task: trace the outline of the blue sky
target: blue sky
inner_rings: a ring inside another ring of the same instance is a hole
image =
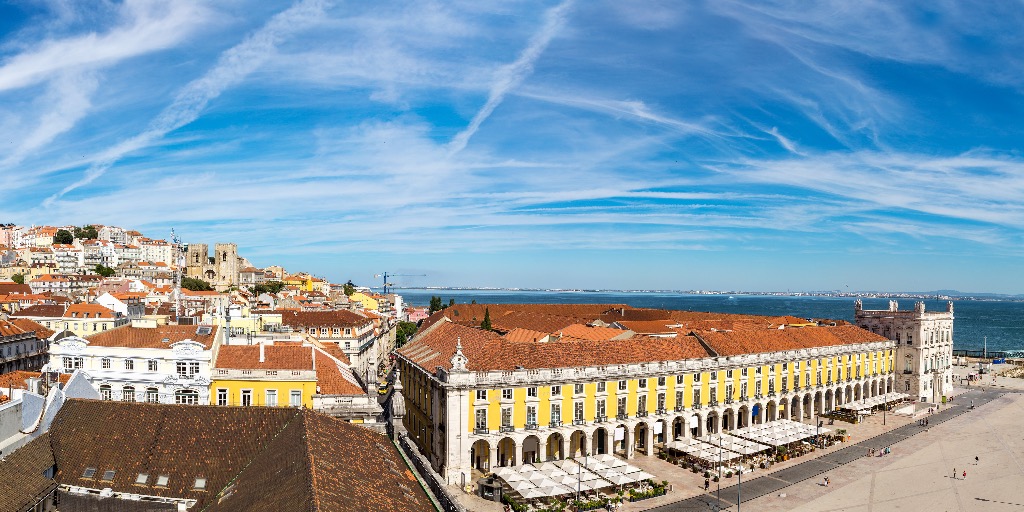
[[[1024,73],[1024,7],[1013,3],[640,1],[250,2],[21,0],[0,5],[0,221],[26,224],[103,223],[135,228],[161,238],[173,227],[189,242],[235,241],[256,265],[276,264],[369,285],[378,272],[429,274],[400,284],[614,288],[812,290],[958,290],[1023,293],[1024,157],[1021,153]]]

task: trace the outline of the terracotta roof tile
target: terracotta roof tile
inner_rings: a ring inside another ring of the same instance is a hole
[[[6,457],[0,465],[0,500],[5,510],[28,510],[38,497],[46,494],[57,485],[54,481],[44,476],[45,471],[54,465],[54,460],[50,445],[50,439],[48,434],[43,434]]]
[[[211,333],[204,335],[196,334],[200,326],[178,325],[162,325],[155,328],[140,328],[127,325],[86,337],[91,345],[113,347],[140,348],[167,348],[174,343],[185,340],[191,340],[204,345],[206,349],[210,349],[217,338],[219,326],[205,326],[211,328]]]
[[[884,337],[852,325],[831,327],[806,327],[777,329],[757,329],[729,331],[697,331],[693,333],[710,346],[714,351],[723,356],[791,350],[807,348],[886,341]]]
[[[304,347],[300,345],[275,345],[263,346],[264,362],[260,363],[260,345],[224,345],[220,347],[214,367],[221,369],[257,369],[280,370],[313,370],[313,347]]]
[[[350,368],[345,365],[339,365],[338,361],[328,356],[326,352],[317,349],[316,355],[317,377],[317,384],[319,388],[319,394],[328,395],[359,395],[366,393],[357,382]]]
[[[372,323],[372,320],[348,310],[312,311],[281,311],[277,311],[282,314],[282,323],[294,328],[315,327],[360,327]]]

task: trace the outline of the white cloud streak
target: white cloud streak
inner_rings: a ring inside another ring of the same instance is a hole
[[[239,83],[266,61],[279,43],[289,36],[319,21],[326,3],[320,0],[303,0],[275,16],[259,30],[249,36],[241,43],[223,53],[214,67],[202,77],[187,84],[178,94],[174,102],[162,111],[146,131],[120,143],[101,154],[99,161],[90,166],[83,177],[45,200],[43,206],[49,206],[66,194],[96,180],[125,155],[152,144],[168,133],[196,120],[209,103],[227,89]]]
[[[527,46],[513,63],[501,67],[497,72],[486,102],[473,118],[467,127],[453,138],[449,144],[448,151],[450,155],[458,154],[464,149],[483,123],[501,103],[507,94],[531,74],[536,61],[561,29],[572,6],[573,0],[564,0],[561,4],[548,10],[545,14],[545,22],[541,29],[530,40]]]

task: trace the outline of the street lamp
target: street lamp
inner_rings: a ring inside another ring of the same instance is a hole
[[[720,429],[718,433],[719,445],[719,465],[717,469],[718,475],[717,487],[716,496],[716,510],[720,510],[721,502],[720,496],[721,480],[722,451],[722,437]]]
[[[741,465],[737,472],[738,480],[737,493],[738,491],[737,504],[737,512],[740,512],[740,510],[742,499],[741,491],[742,479],[742,474],[744,469]]]

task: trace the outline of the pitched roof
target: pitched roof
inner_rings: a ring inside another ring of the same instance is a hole
[[[428,512],[434,508],[388,438],[368,429],[311,410],[287,408],[251,408],[69,400],[60,410],[49,432],[59,483],[131,493],[198,500],[193,509],[214,512],[273,510],[281,512],[356,510]],[[206,478],[206,491],[193,490],[196,477]],[[146,485],[134,484],[140,472],[150,475]],[[168,476],[167,487],[155,486],[158,475]],[[82,478],[85,468],[97,468],[94,478]],[[116,472],[108,482],[99,480],[108,469]]]
[[[559,330],[559,334],[566,336],[582,339],[593,340],[606,340],[628,338],[634,335],[632,331],[606,327],[593,327],[581,324],[574,324]]]
[[[710,355],[693,337],[661,338],[638,336],[622,340],[584,340],[565,338],[544,343],[518,342],[506,340],[496,333],[443,321],[416,336],[413,341],[397,351],[431,374],[438,365],[447,370],[451,368],[450,359],[454,355],[457,343],[461,341],[464,355],[468,358],[467,368],[471,371],[514,370],[518,367],[529,369],[611,365],[701,358]]]
[[[19,326],[8,321],[0,320],[0,337],[15,336],[13,335],[24,334],[26,331]]]
[[[221,369],[257,369],[280,370],[313,370],[313,348],[299,345],[263,345],[264,362],[260,362],[260,345],[225,345],[220,347],[214,367]]]
[[[12,294],[19,293],[28,294],[32,293],[31,287],[27,284],[20,284],[12,282],[0,282],[0,294]]]
[[[694,335],[698,337],[720,355],[725,356],[754,353],[760,353],[840,345],[887,341],[885,337],[851,325],[832,327],[806,327],[777,329],[756,329],[729,331],[695,331]]]
[[[351,369],[343,365],[339,365],[337,361],[328,356],[325,351],[317,350],[315,355],[316,361],[318,394],[327,395],[359,395],[365,393],[361,386],[357,383]]]
[[[83,303],[76,303],[68,306],[63,315],[66,318],[117,318],[119,314],[99,304]]]
[[[294,328],[311,327],[355,327],[364,326],[373,322],[370,319],[348,310],[331,310],[327,311],[279,311],[282,315],[282,324],[290,326]]]
[[[24,318],[15,318],[11,317],[9,322],[16,325],[25,331],[33,331],[39,339],[43,339],[48,338],[56,332],[30,319]]]
[[[674,334],[674,331],[667,326],[677,323],[674,321],[666,319],[667,320],[656,320],[640,321],[636,320],[630,321],[619,321],[615,323],[627,329],[642,334]]]
[[[0,465],[0,501],[3,505],[5,510],[25,510],[57,485],[56,482],[46,477],[45,472],[54,465],[54,460],[50,445],[49,434],[43,434],[6,457]]]
[[[62,317],[67,306],[63,305],[56,305],[36,304],[23,309],[10,315],[12,317],[29,317],[52,318],[57,318]]]
[[[126,325],[86,337],[90,344],[96,346],[135,348],[167,348],[174,343],[185,340],[191,340],[202,344],[206,349],[210,349],[217,338],[219,326],[204,326],[211,329],[210,334],[198,334],[200,326],[180,325],[160,325],[154,328],[143,328]]]

